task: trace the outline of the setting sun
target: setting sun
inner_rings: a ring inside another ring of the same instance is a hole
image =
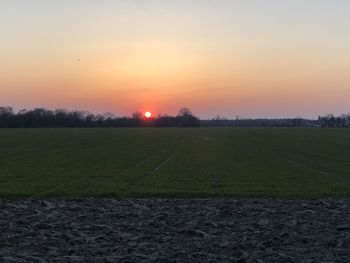
[[[150,113],[152,112],[147,112],[149,111],[145,112],[145,114],[144,114],[146,118],[150,118],[152,114]]]

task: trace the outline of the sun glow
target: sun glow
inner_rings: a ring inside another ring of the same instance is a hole
[[[148,112],[144,112],[146,113],[144,114],[146,118],[150,118],[152,116],[151,112],[147,111]]]

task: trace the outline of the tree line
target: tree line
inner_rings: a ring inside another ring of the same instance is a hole
[[[325,127],[350,127],[350,113],[348,114],[343,114],[340,116],[334,116],[333,114],[329,114],[325,116],[321,116],[319,117],[317,122],[318,122],[320,126]]]
[[[350,127],[350,114],[343,114],[339,116],[336,116],[332,114],[328,114],[325,116],[319,116],[318,119],[314,120],[297,117],[298,118],[285,118],[273,119],[263,118],[257,119],[241,118],[237,118],[233,120],[222,118],[219,115],[215,118],[210,120],[202,121],[202,126],[231,127],[330,127],[335,128]]]
[[[161,115],[154,118],[145,118],[141,112],[134,112],[131,116],[117,117],[110,113],[96,114],[86,111],[71,111],[64,109],[49,110],[44,108],[38,108],[31,110],[20,110],[16,112],[12,107],[7,106],[5,107],[0,107],[0,128],[28,128],[51,127],[196,127],[200,126],[200,120],[187,108],[182,108],[176,116]]]
[[[38,108],[31,110],[20,110],[16,112],[13,107],[0,107],[0,128],[28,128],[51,127],[201,127],[293,127],[350,127],[350,114],[338,116],[331,114],[325,116],[321,116],[316,120],[312,120],[301,118],[261,119],[251,119],[237,118],[233,120],[228,119],[218,116],[215,118],[207,120],[201,120],[197,117],[187,108],[182,108],[176,116],[161,115],[151,118],[145,118],[141,112],[135,112],[130,115],[132,116],[118,117],[110,113],[98,114],[94,114],[87,111],[71,111],[63,109],[50,110],[43,108]]]

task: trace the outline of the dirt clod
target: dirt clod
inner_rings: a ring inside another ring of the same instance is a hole
[[[42,200],[0,201],[0,262],[156,262],[310,262],[350,262],[350,199],[322,199],[312,200],[290,199],[134,199],[91,199],[52,199]]]

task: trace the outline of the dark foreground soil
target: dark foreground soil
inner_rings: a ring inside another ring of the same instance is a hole
[[[152,199],[131,200],[103,199],[53,199],[51,200],[0,201],[0,262],[217,262],[350,262],[350,199],[295,200],[289,199]]]

